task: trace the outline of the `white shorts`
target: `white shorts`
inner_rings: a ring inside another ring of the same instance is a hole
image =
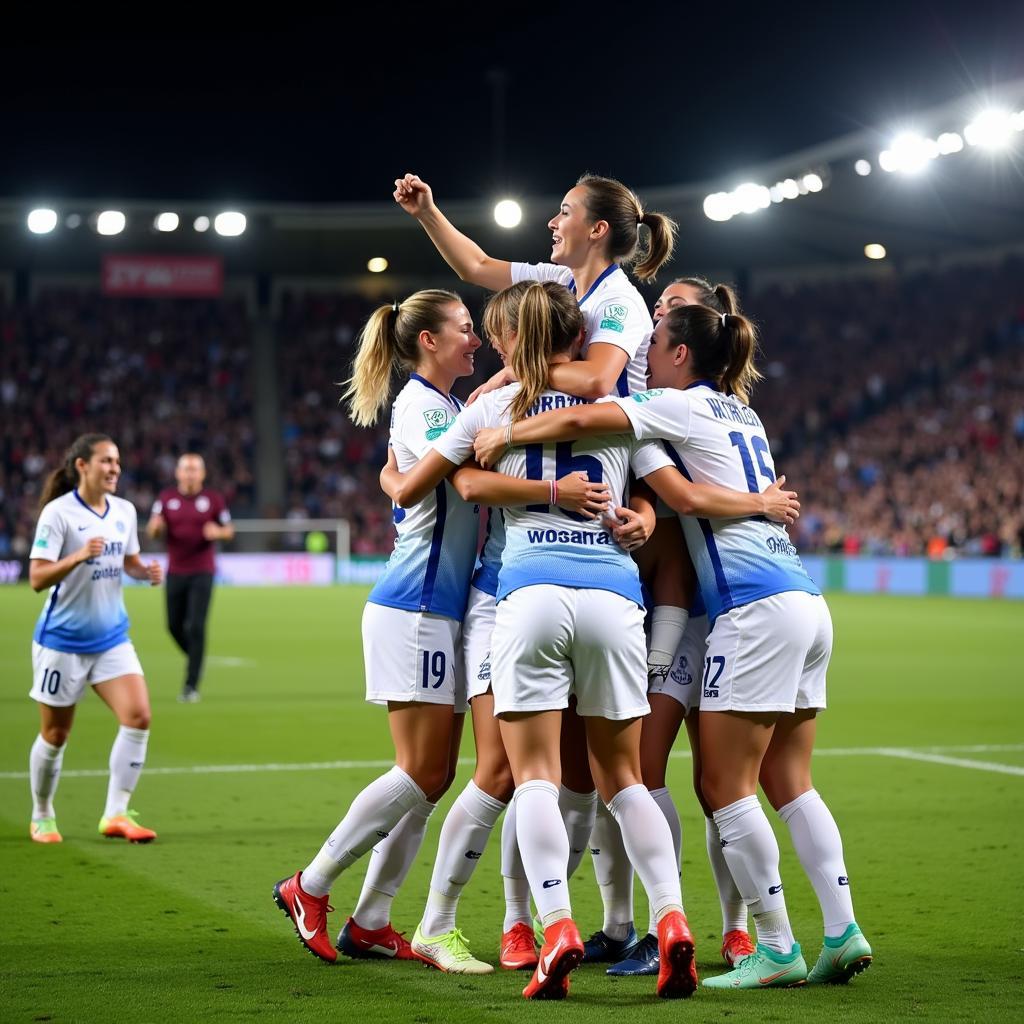
[[[129,640],[103,652],[84,654],[58,651],[32,642],[33,683],[29,696],[42,704],[58,707],[74,706],[79,702],[87,686],[100,684],[125,675],[143,675],[143,670],[133,645]]]
[[[797,709],[824,709],[826,705],[826,672],[832,650],[833,630],[828,607],[823,597],[795,591],[774,595],[731,610],[718,617],[709,635],[702,677],[701,711],[792,712]]]
[[[496,611],[495,597],[472,586],[462,629],[463,672],[466,683],[466,698],[469,702],[475,697],[486,693],[491,688],[491,647]]]
[[[576,694],[578,714],[624,721],[648,714],[646,654],[642,610],[631,600],[610,591],[543,584],[520,588],[498,603],[493,637],[492,680],[496,713],[565,709],[571,694]]]
[[[674,660],[666,676],[658,678],[649,685],[648,694],[663,694],[672,698],[683,706],[685,714],[699,708],[701,699],[701,684],[709,625],[708,617],[704,615],[696,618],[689,618],[675,655]]]
[[[461,654],[459,641],[460,623],[450,618],[425,612],[415,612],[367,603],[362,618],[362,633],[367,701],[376,704],[395,702],[418,702],[453,705],[457,713],[464,713],[467,708],[463,676],[457,664]]]

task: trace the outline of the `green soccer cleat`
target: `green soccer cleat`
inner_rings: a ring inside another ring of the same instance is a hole
[[[474,975],[486,975],[494,972],[493,966],[475,958],[469,950],[466,938],[458,928],[436,937],[423,936],[421,929],[417,926],[411,944],[412,951],[419,960],[446,973]]]
[[[872,963],[872,949],[856,923],[851,923],[842,936],[835,938],[825,938],[823,948],[815,965],[807,976],[808,984],[846,984],[856,975],[866,970]]]
[[[62,837],[57,828],[55,817],[32,819],[30,826],[30,836],[33,841],[44,844],[62,843]]]
[[[731,972],[703,980],[704,987],[723,989],[760,989],[774,987],[794,987],[804,985],[808,977],[807,967],[798,943],[794,943],[793,949],[789,955],[779,954],[758,943],[754,952],[744,957]]]

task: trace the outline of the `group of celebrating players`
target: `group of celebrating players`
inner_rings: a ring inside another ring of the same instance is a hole
[[[394,198],[424,229],[459,278],[493,290],[482,324],[505,368],[463,404],[450,393],[455,381],[472,373],[480,338],[458,294],[430,289],[375,311],[364,328],[345,397],[356,424],[372,425],[388,405],[395,370],[409,374],[391,409],[390,457],[380,484],[395,506],[396,547],[365,608],[362,624],[367,700],[387,706],[396,765],[361,791],[309,864],[274,886],[274,899],[315,956],[418,960],[450,973],[487,974],[494,968],[474,956],[456,922],[459,899],[503,811],[501,863],[505,897],[500,966],[532,971],[525,998],[562,999],[579,964],[604,961],[612,975],[656,975],[660,997],[688,997],[698,986],[694,947],[680,895],[681,827],[665,778],[669,752],[684,721],[693,753],[694,787],[706,817],[707,848],[721,903],[725,973],[703,980],[707,987],[748,989],[846,981],[871,964],[871,949],[855,921],[839,829],[811,781],[810,762],[833,636],[828,608],[785,533],[800,505],[775,471],[765,429],[750,404],[757,336],[729,287],[683,277],[665,289],[651,317],[623,268],[648,281],[672,256],[676,226],[615,180],[587,175],[568,191],[552,221],[551,263],[530,265],[493,259],[443,217],[427,184],[411,173],[395,183]],[[31,558],[33,587],[53,586],[34,638],[35,696],[44,724],[32,752],[33,834],[48,819],[66,733],[76,698],[90,681],[123,722],[111,758],[111,794],[103,820],[133,823],[126,806],[144,757],[149,715],[143,678],[128,637],[118,570],[159,582],[159,569],[139,562],[134,508],[115,497],[117,448],[96,434],[78,440],[60,474],[66,492],[44,506]],[[453,781],[466,709],[471,710],[477,757],[473,778],[452,804],[442,827],[425,910],[410,942],[391,925],[391,905],[422,844],[428,819]],[[825,944],[810,972],[787,918],[775,836],[757,796],[758,785],[785,823],[822,908]],[[604,907],[602,928],[584,942],[572,918],[569,879],[589,846]],[[333,944],[327,931],[328,894],[341,873],[370,852],[360,899]],[[60,617],[94,593],[105,636],[87,626],[69,641]],[[651,922],[641,938],[633,926],[633,871],[648,895]],[[70,705],[47,704],[53,672],[72,672],[77,681]],[[93,527],[103,522],[102,539],[76,547],[78,519]],[[482,507],[487,537],[478,555]]]

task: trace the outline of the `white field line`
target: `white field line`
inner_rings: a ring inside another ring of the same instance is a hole
[[[1004,751],[1024,751],[1024,744],[1005,744],[1001,745],[935,746],[919,748],[865,747],[837,748],[822,748],[815,750],[815,756],[886,756],[1016,775],[1024,775],[1024,767],[946,756],[941,753],[982,753]],[[171,776],[293,772],[304,771],[379,769],[392,767],[393,759],[374,760],[343,760],[299,763],[225,764],[183,766],[151,767],[145,769],[146,776]],[[76,769],[61,772],[61,779],[108,777],[109,769]],[[23,781],[28,779],[28,773],[23,771],[0,772],[0,780]],[[678,750],[670,755],[672,759],[691,759],[690,751]],[[470,765],[475,762],[473,758],[459,758],[459,765]]]

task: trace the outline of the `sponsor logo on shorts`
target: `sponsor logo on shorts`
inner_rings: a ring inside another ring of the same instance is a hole
[[[691,684],[693,680],[693,676],[688,672],[688,661],[686,656],[682,654],[679,658],[675,667],[670,674],[670,678],[676,683],[683,686]]]
[[[550,544],[572,544],[585,546],[602,545],[606,546],[612,543],[610,535],[606,532],[572,531],[564,529],[527,529],[528,543],[535,544],[545,543]]]
[[[478,672],[477,679],[480,681],[491,681],[491,668],[490,651],[488,654],[481,664]]]

